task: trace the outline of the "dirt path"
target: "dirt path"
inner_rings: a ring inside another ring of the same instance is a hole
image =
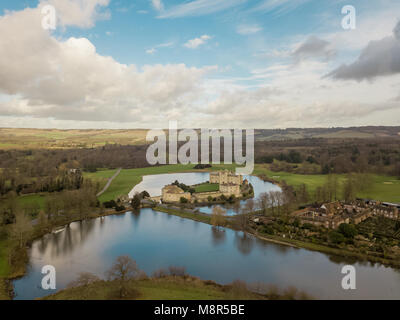
[[[98,197],[102,195],[109,187],[113,180],[118,176],[122,169],[123,168],[119,168],[115,174],[110,178],[109,178],[107,183],[104,187],[96,196]]]

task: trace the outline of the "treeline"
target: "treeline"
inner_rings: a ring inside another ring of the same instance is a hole
[[[68,150],[0,150],[0,196],[12,192],[19,194],[35,193],[42,192],[59,192],[65,190],[79,190],[84,182],[81,171],[76,169],[93,172],[100,168],[114,168],[118,167],[131,168],[145,167],[148,166],[145,156],[146,150],[146,146],[130,146],[108,145],[100,148]]]
[[[324,174],[335,173],[365,173],[363,172],[386,174],[394,175],[400,177],[400,139],[396,138],[356,139],[314,139],[306,139],[282,141],[271,141],[257,142],[255,145],[255,157],[256,163],[268,163],[273,171],[284,171],[297,173],[310,174],[320,173]]]

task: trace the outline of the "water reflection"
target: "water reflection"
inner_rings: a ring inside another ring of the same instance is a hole
[[[396,299],[400,298],[400,276],[398,272],[390,268],[362,263],[356,263],[357,277],[357,290],[349,292],[342,290],[340,285],[342,277],[341,267],[349,261],[315,252],[278,245],[266,242],[238,231],[213,227],[205,224],[157,212],[150,209],[142,209],[140,213],[132,213],[73,223],[66,229],[56,234],[50,234],[34,242],[30,251],[30,265],[28,275],[14,282],[17,299],[31,299],[53,293],[41,289],[40,285],[42,277],[41,268],[49,264],[55,266],[57,271],[57,290],[62,289],[82,272],[90,272],[102,277],[117,256],[128,254],[135,259],[142,270],[149,274],[158,269],[172,265],[184,266],[190,274],[205,279],[213,280],[223,284],[239,279],[249,282],[262,282],[276,285],[282,288],[294,286],[318,298],[337,298],[348,299],[379,298]]]
[[[254,245],[254,237],[245,233],[241,232],[235,232],[235,244],[238,250],[245,256],[250,254]]]
[[[224,243],[226,239],[226,234],[225,229],[219,228],[213,226],[211,227],[212,241],[213,245],[217,246]]]

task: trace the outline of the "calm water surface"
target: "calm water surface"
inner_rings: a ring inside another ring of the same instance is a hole
[[[272,244],[229,229],[216,229],[208,225],[153,211],[152,209],[143,209],[138,213],[130,213],[74,223],[63,231],[56,234],[50,234],[34,242],[30,251],[30,261],[29,272],[25,277],[14,282],[17,299],[32,299],[54,293],[41,289],[41,268],[46,265],[54,265],[57,271],[57,290],[63,289],[70,282],[76,279],[80,272],[90,272],[102,277],[116,257],[127,254],[136,260],[140,268],[149,274],[158,269],[170,266],[183,266],[191,275],[225,284],[240,279],[249,282],[263,282],[276,285],[281,288],[294,286],[318,298],[333,299],[337,298],[348,299],[400,299],[400,273],[393,269],[377,265],[356,263],[357,277],[357,291],[345,291],[341,289],[341,267],[351,262],[316,252]],[[147,185],[145,189],[151,192],[157,192],[158,185],[152,189]],[[186,182],[175,175],[181,182]]]

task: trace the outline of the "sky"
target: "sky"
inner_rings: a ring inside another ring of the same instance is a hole
[[[179,127],[206,128],[269,128],[341,127],[371,125],[399,125],[400,114],[400,1],[395,0],[159,0],[1,0],[0,6],[0,127],[59,128],[167,128],[170,121],[178,121]],[[343,29],[342,20],[348,15],[341,8],[351,4],[355,10],[355,29]],[[48,8],[54,8],[55,29],[47,28],[52,17]]]

